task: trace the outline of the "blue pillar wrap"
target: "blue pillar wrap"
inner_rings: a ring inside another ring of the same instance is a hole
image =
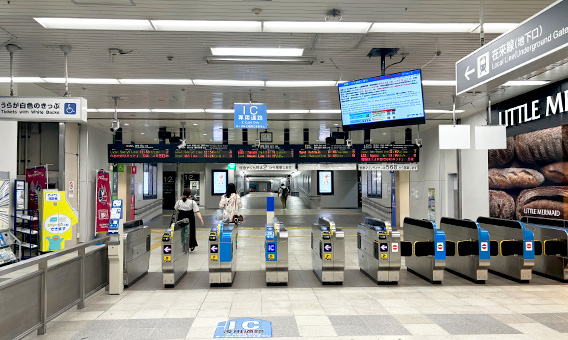
[[[274,212],[274,197],[267,197],[267,212]]]

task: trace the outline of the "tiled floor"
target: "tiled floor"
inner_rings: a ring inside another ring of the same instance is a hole
[[[174,289],[164,289],[162,285],[160,256],[158,247],[162,229],[169,220],[168,213],[152,221],[154,243],[149,274],[119,296],[109,296],[103,289],[87,299],[86,309],[72,309],[48,324],[48,334],[37,339],[211,339],[219,322],[242,317],[260,318],[272,322],[274,338],[405,339],[555,339],[568,338],[568,285],[535,275],[529,284],[521,284],[490,274],[487,284],[476,284],[446,272],[443,284],[433,285],[402,269],[400,283],[396,285],[376,285],[358,270],[356,246],[356,226],[365,216],[358,210],[305,210],[299,209],[277,210],[276,215],[289,227],[290,279],[288,287],[266,287],[264,280],[263,243],[263,224],[266,218],[262,206],[263,195],[259,194],[245,202],[250,209],[242,211],[246,221],[239,232],[238,270],[233,287],[209,288],[206,255],[207,229],[198,229],[198,241],[201,245],[190,256],[189,272]],[[346,228],[346,262],[345,281],[342,286],[322,286],[311,271],[310,226],[320,214],[332,217],[338,225]],[[203,211],[207,223],[211,226],[213,211]],[[300,205],[295,197],[290,197],[289,206]]]

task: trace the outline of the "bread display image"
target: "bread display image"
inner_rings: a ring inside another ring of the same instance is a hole
[[[520,194],[517,199],[516,215],[519,220],[523,216],[530,216],[554,218],[567,219],[568,217],[568,187],[560,186],[549,186],[547,187],[543,187],[523,190]]]
[[[525,188],[533,188],[539,186],[544,182],[545,178],[539,171],[531,169],[521,168],[507,168],[503,169],[489,169],[488,175],[489,187],[491,189],[502,189]]]
[[[513,160],[515,153],[514,137],[507,137],[507,148],[505,149],[489,150],[488,157],[489,168],[498,167],[504,166],[508,164]]]
[[[558,163],[553,163],[545,166],[540,169],[542,173],[546,179],[556,184],[568,184],[568,162],[556,162]]]
[[[512,196],[507,193],[503,191],[493,190],[489,190],[489,203],[490,201],[489,209],[491,217],[507,219],[511,219],[515,218],[515,201]]]
[[[515,154],[520,161],[533,164],[538,163],[543,164],[562,161],[564,155],[568,155],[568,126],[556,127],[515,136]]]

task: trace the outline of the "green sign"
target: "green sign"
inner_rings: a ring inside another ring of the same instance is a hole
[[[124,172],[125,170],[125,165],[123,164],[119,164],[118,167],[118,172]]]
[[[236,163],[229,163],[228,165],[228,169],[231,170],[235,170],[236,168]]]

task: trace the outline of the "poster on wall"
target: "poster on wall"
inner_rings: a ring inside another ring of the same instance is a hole
[[[435,192],[435,188],[429,188],[428,191],[428,203],[427,201],[428,207],[428,219],[431,221],[436,221],[436,215]]]
[[[560,219],[568,219],[568,125],[555,127],[512,136],[507,138],[507,149],[497,150],[489,150],[489,167],[488,178],[489,184],[490,216],[508,219],[520,219],[525,216]]]
[[[65,249],[66,243],[72,241],[73,237],[72,227],[78,222],[77,215],[70,205],[66,198],[66,191],[47,190],[42,192],[43,198],[41,199],[40,216],[42,227],[40,231],[41,244],[40,251],[44,252],[51,251],[55,251]]]
[[[0,180],[0,231],[4,230],[9,229],[9,225],[10,217],[9,213],[10,199],[10,180]]]
[[[97,233],[105,233],[108,231],[108,227],[110,218],[110,208],[111,202],[110,195],[110,173],[103,171],[97,172],[96,191],[96,229]]]
[[[39,201],[41,194],[42,190],[47,189],[47,172],[45,167],[39,167],[35,168],[26,170],[26,181],[29,185],[29,202],[28,207],[32,210],[39,209]],[[37,221],[32,221],[32,229],[37,230],[38,225]]]
[[[222,195],[226,193],[227,187],[227,183],[228,171],[226,170],[213,170],[212,173],[213,174],[212,179],[213,180],[212,187],[212,195]]]
[[[333,175],[333,171],[329,170],[318,170],[318,188],[317,186],[318,195],[333,195],[334,193]]]

